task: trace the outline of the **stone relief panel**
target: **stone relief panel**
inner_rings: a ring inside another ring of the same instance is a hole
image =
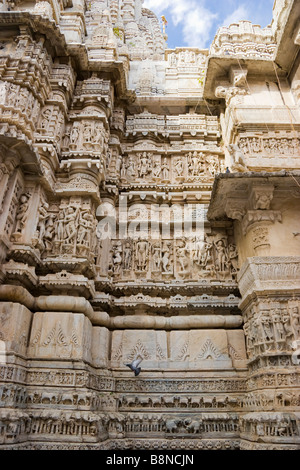
[[[225,162],[222,156],[205,152],[188,152],[183,155],[173,156],[166,156],[144,151],[131,154],[122,158],[121,179],[122,184],[137,184],[154,182],[174,184],[193,183],[204,183],[212,181],[217,174],[225,172]]]
[[[96,220],[93,214],[94,209],[88,198],[79,198],[71,197],[62,199],[59,205],[52,205],[50,208],[48,203],[43,203],[39,208],[39,218],[34,240],[35,245],[40,249],[44,257],[54,257],[62,255],[66,257],[89,257],[94,258],[96,238]]]
[[[91,351],[91,344],[92,326],[88,319],[83,315],[70,313],[46,313],[37,312],[34,316],[28,351],[29,356],[37,358],[38,357],[42,358],[79,359],[90,361]]]
[[[170,281],[176,279],[180,280],[189,279],[197,280],[202,279],[215,279],[220,281],[229,280],[235,280],[239,270],[237,249],[231,238],[224,233],[206,234],[203,240],[203,235],[199,231],[199,236],[195,233],[189,237],[156,239],[149,238],[147,229],[144,234],[122,240],[112,240],[110,247],[110,259],[107,258],[108,266],[107,273],[117,282],[121,279],[137,279],[141,278]],[[107,250],[108,240],[103,240],[99,245],[100,261],[102,251]]]
[[[271,169],[287,167],[292,168],[298,168],[298,157],[300,150],[300,139],[297,132],[281,132],[262,134],[259,136],[255,136],[248,134],[240,134],[237,146],[242,153],[249,167],[258,167],[265,166]]]
[[[125,364],[130,363],[135,359],[139,358],[143,360],[143,366],[151,368],[163,368],[167,362],[167,339],[165,331],[155,331],[125,330],[123,331],[114,331],[112,334],[111,361],[111,366],[115,368],[125,368]]]
[[[5,342],[6,352],[13,352],[22,356],[26,356],[27,348],[27,343],[30,330],[30,326],[32,318],[32,313],[25,307],[23,305],[10,302],[1,303],[0,318],[0,342]]]
[[[124,368],[126,364],[138,358],[143,360],[141,366],[143,370],[152,369],[164,370],[173,369],[179,370],[182,369],[198,370],[200,368],[217,370],[235,367],[240,368],[246,367],[246,353],[243,332],[239,331],[212,330],[176,331],[172,331],[169,333],[161,331],[124,330],[126,331],[114,331],[112,335],[112,349],[111,366],[115,368]]]
[[[261,304],[257,309],[254,307],[246,314],[244,329],[246,338],[247,350],[250,359],[263,355],[273,354],[291,356],[294,344],[298,342],[300,338],[299,319],[299,306],[297,302],[292,301],[287,303],[271,303]]]

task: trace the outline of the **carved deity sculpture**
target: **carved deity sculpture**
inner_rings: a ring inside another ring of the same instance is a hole
[[[130,242],[126,242],[125,245],[123,252],[124,254],[124,270],[131,270],[132,268],[132,263],[133,253],[132,249],[131,244]]]
[[[162,166],[162,179],[163,181],[167,181],[169,178],[169,164],[167,158],[164,158]]]
[[[136,267],[137,271],[146,271],[147,267],[148,258],[149,250],[149,244],[147,241],[143,240],[139,240],[136,244]]]
[[[28,214],[29,205],[29,201],[30,195],[25,193],[21,195],[20,200],[20,205],[17,211],[16,218],[17,223],[16,221],[15,233],[22,233],[23,229],[24,229]]]

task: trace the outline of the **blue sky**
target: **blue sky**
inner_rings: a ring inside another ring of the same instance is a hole
[[[248,20],[255,24],[259,24],[264,27],[271,23],[274,0],[183,0],[144,0],[144,7],[151,9],[160,19],[163,14],[168,22],[166,30],[168,37],[167,43],[169,48],[185,46],[204,48],[209,48],[212,41],[219,27],[226,26],[240,20]]]

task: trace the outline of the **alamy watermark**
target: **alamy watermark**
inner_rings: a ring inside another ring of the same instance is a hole
[[[164,203],[160,204],[151,204],[139,203],[129,204],[130,200],[130,195],[120,196],[118,204],[115,206],[110,202],[103,202],[97,209],[96,215],[98,219],[97,232],[98,239],[117,239],[124,240],[129,238],[136,239],[140,238],[147,239],[153,239],[187,238],[194,235],[204,238],[204,223],[206,216],[206,206],[202,204],[183,204],[185,205]]]

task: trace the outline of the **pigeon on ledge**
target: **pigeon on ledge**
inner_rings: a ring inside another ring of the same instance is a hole
[[[142,368],[138,367],[139,365],[142,361],[142,359],[134,359],[131,364],[126,364],[126,366],[130,368],[135,374],[135,376],[138,376],[140,373]]]

